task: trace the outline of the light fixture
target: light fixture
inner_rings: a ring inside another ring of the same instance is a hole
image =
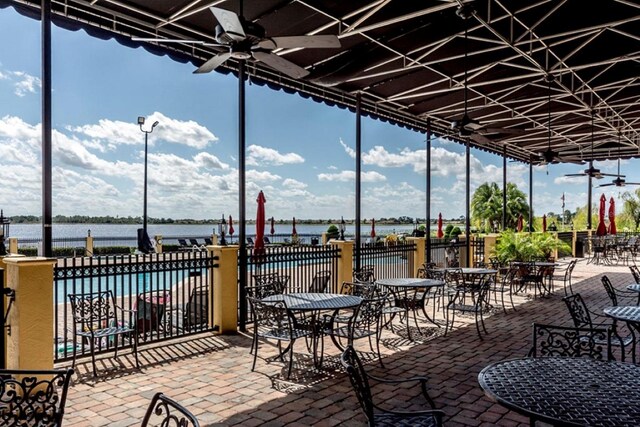
[[[143,129],[143,125],[145,124],[146,120],[144,116],[138,116],[137,121],[141,131],[145,134],[145,140],[144,163],[144,175],[143,214],[143,228],[146,237],[148,235],[147,230],[147,221],[148,217],[147,212],[147,193],[148,171],[148,134],[153,132],[153,130],[160,122],[156,121],[152,124],[151,129],[147,131]]]
[[[220,244],[224,246],[228,245],[227,244],[226,241],[225,236],[227,233],[227,223],[225,219],[225,215],[223,213],[221,223],[220,221],[218,225],[218,229],[220,236]]]
[[[341,217],[341,222],[339,226],[340,236],[340,240],[345,240],[344,235],[344,234],[346,230],[346,224],[343,217]]]

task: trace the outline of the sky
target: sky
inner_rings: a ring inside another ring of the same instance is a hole
[[[194,66],[108,41],[92,38],[83,31],[72,32],[52,26],[53,215],[143,216],[144,134],[137,124],[137,116],[146,116],[145,130],[156,120],[160,123],[148,136],[148,216],[156,218],[182,218],[205,219],[238,214],[238,82],[234,76],[216,73],[193,75]],[[265,215],[279,219],[330,219],[355,217],[355,113],[249,83],[246,87],[247,217],[254,216],[257,193],[263,190],[267,201]],[[41,215],[41,89],[40,22],[22,16],[10,8],[0,10],[0,182],[0,207],[6,215]],[[362,218],[425,217],[426,166],[425,135],[366,117],[362,119]],[[432,141],[431,217],[458,218],[465,213],[465,146],[443,139]],[[568,210],[587,205],[587,177],[567,178],[564,173],[578,173],[588,166],[552,165],[534,168],[533,206],[535,215],[562,211],[562,193]],[[502,157],[471,149],[471,193],[484,182],[496,182],[502,187]],[[507,162],[507,177],[529,197],[529,167],[519,162]],[[634,173],[632,161],[623,161],[620,166],[628,181],[640,182],[640,173]],[[602,194],[618,199],[621,192],[616,187],[594,189],[594,202]],[[603,172],[616,173],[616,161],[603,161],[596,164]]]

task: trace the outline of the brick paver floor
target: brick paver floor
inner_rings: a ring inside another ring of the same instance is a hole
[[[133,357],[125,352],[117,361],[110,354],[100,359],[100,377],[94,381],[91,375],[91,363],[85,359],[80,360],[68,397],[65,419],[65,426],[138,426],[154,392],[161,391],[174,398],[192,411],[203,425],[278,426],[306,426],[361,425],[365,422],[348,379],[340,368],[336,350],[327,338],[326,345],[327,354],[322,370],[315,370],[302,340],[296,343],[296,357],[291,380],[286,379],[286,364],[272,358],[276,353],[275,344],[261,344],[256,370],[251,373],[250,336],[243,334],[228,336],[204,334],[179,342],[167,343],[139,349],[141,370],[132,369]],[[356,343],[356,349],[361,350],[371,373],[385,377],[428,376],[431,396],[446,415],[445,424],[449,426],[527,426],[529,420],[490,401],[479,387],[477,377],[480,370],[489,363],[507,358],[525,356],[529,348],[532,322],[569,325],[570,318],[562,300],[563,290],[558,288],[552,298],[534,299],[520,296],[516,298],[516,310],[495,310],[485,323],[489,332],[481,341],[469,317],[457,316],[455,329],[444,336],[441,329],[424,325],[425,335],[415,342],[408,341],[406,331],[402,327],[384,332],[381,346],[385,368],[381,367],[370,351],[366,340]],[[582,294],[589,308],[598,312],[609,303],[599,278],[606,273],[618,289],[634,282],[627,266],[589,266],[583,259],[574,270],[574,291]],[[375,397],[394,409],[427,408],[415,389],[374,386]]]

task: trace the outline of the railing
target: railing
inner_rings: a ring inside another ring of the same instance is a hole
[[[413,277],[414,268],[414,256],[416,249],[415,243],[399,242],[391,245],[362,245],[360,249],[360,266],[371,265],[374,267],[374,274],[377,279]],[[354,268],[356,268],[356,262],[354,258]]]
[[[331,271],[331,277],[328,292],[338,292],[340,286],[338,282],[337,271],[338,260],[340,256],[340,249],[330,246],[267,246],[264,255],[255,254],[253,248],[248,249],[247,286],[255,286],[254,275],[276,273],[289,277],[287,292],[303,292],[308,291],[314,275],[321,271]]]
[[[82,326],[74,325],[71,308],[67,298],[67,294],[84,294],[109,290],[113,292],[118,306],[128,310],[138,309],[135,318],[121,319],[126,323],[134,325],[139,334],[139,343],[150,343],[213,329],[207,323],[213,303],[211,291],[213,282],[212,268],[216,267],[215,258],[205,251],[199,252],[167,253],[148,255],[132,255],[94,258],[86,257],[60,259],[54,270],[54,331],[57,345],[54,358],[57,362],[72,357],[74,345],[79,356],[89,352],[89,342],[73,342],[73,328]],[[113,339],[106,339],[96,343],[96,353],[113,349]]]

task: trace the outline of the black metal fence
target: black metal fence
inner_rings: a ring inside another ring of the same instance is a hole
[[[416,249],[414,242],[399,242],[392,245],[369,245],[365,244],[360,247],[360,266],[371,265],[374,267],[374,272],[376,279],[397,278],[413,277],[414,269],[414,256]],[[356,261],[354,258],[354,268],[356,268]]]
[[[248,249],[247,287],[255,286],[254,276],[258,275],[276,273],[289,278],[286,292],[304,292],[308,290],[315,274],[324,271],[331,271],[331,277],[328,292],[339,292],[339,286],[337,272],[338,260],[340,256],[340,250],[332,246],[266,246],[264,255],[256,254],[253,248]]]
[[[74,345],[79,356],[89,352],[89,342],[73,342],[73,328],[83,328],[87,325],[75,325],[67,294],[86,294],[108,290],[113,292],[118,306],[128,310],[137,310],[136,315],[121,320],[138,330],[139,343],[149,343],[210,330],[208,321],[213,304],[213,294],[209,291],[213,286],[213,268],[217,266],[213,255],[203,252],[168,253],[148,255],[127,255],[94,258],[84,257],[60,259],[54,270],[54,332],[56,339],[55,362],[72,358]],[[95,342],[97,353],[113,349],[115,336]],[[119,345],[129,346],[131,339]],[[105,327],[114,325],[100,325]]]

